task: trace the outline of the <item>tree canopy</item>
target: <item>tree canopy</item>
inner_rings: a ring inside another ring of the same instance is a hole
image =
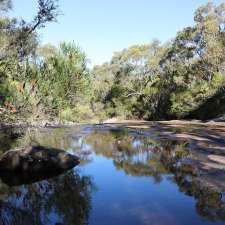
[[[171,41],[165,44],[161,43],[156,39],[146,44],[131,46],[115,53],[110,61],[89,70],[87,64],[87,57],[80,47],[73,43],[61,43],[58,47],[50,44],[42,46],[39,40],[38,30],[44,27],[50,22],[56,22],[60,12],[56,0],[38,0],[38,8],[33,20],[28,22],[9,17],[7,12],[13,8],[11,0],[0,0],[0,104],[1,108],[0,115],[4,120],[14,120],[18,118],[23,118],[33,120],[39,120],[43,118],[81,122],[89,120],[100,121],[104,119],[114,117],[144,119],[148,120],[178,118],[195,118],[204,119],[207,111],[207,118],[224,115],[224,109],[220,106],[224,95],[223,89],[225,82],[225,3],[219,4],[208,3],[195,10],[194,17],[195,25],[183,28]],[[218,115],[211,108],[212,104],[218,107]]]

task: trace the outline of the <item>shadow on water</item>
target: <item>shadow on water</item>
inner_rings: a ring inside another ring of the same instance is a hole
[[[31,184],[40,181],[55,177],[56,177],[61,174],[62,174],[62,171],[51,171],[49,172],[32,174],[24,172],[0,172],[0,178],[3,182],[9,186],[18,186],[26,184]]]
[[[94,202],[91,200],[97,188],[101,191],[102,185],[94,182],[98,174],[90,175],[85,175],[78,170],[84,168],[88,169],[88,165],[95,165],[98,171],[102,171],[101,165],[96,165],[95,159],[102,158],[111,162],[113,166],[116,170],[109,174],[114,182],[115,177],[121,170],[125,175],[124,179],[137,178],[150,178],[155,182],[151,188],[157,189],[166,179],[173,185],[178,187],[180,192],[195,200],[195,213],[204,218],[206,222],[216,223],[221,221],[225,221],[225,186],[223,182],[224,172],[224,168],[219,167],[213,170],[207,171],[201,166],[201,161],[196,160],[197,155],[192,151],[187,143],[157,138],[143,132],[133,131],[126,129],[111,129],[104,127],[84,127],[80,129],[27,130],[10,144],[9,142],[8,147],[14,146],[29,145],[35,142],[43,146],[63,149],[73,153],[80,157],[81,161],[80,168],[69,171],[62,175],[34,183],[27,185],[22,185],[15,187],[6,184],[11,182],[3,179],[0,185],[0,224],[19,224],[55,224],[73,224],[78,225],[89,224],[89,217],[93,208],[97,207],[98,202]],[[114,224],[113,218],[109,218],[108,224]],[[190,212],[183,212],[187,219]],[[163,204],[162,200],[158,200],[158,204]],[[102,208],[102,216],[104,216],[104,208]],[[188,224],[182,220],[180,224]],[[0,148],[4,141],[0,141]],[[101,198],[108,198],[102,194]],[[108,199],[108,205],[112,204]],[[167,193],[172,195],[177,193]],[[116,185],[120,186],[120,182]],[[200,219],[196,224],[200,223]]]

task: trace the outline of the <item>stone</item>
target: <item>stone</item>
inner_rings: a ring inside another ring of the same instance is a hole
[[[40,172],[60,170],[66,170],[70,169],[79,164],[79,161],[77,157],[64,151],[64,150],[52,148],[48,148],[40,146],[30,146],[20,149],[10,150],[3,154],[0,158],[0,171],[8,171],[29,172],[31,173],[36,172]]]

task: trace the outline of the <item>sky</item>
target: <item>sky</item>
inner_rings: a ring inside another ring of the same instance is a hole
[[[132,45],[148,43],[153,39],[157,38],[163,43],[172,39],[176,33],[186,27],[194,24],[193,15],[196,8],[206,3],[208,0],[59,0],[61,14],[58,18],[58,22],[53,24],[48,24],[47,27],[39,31],[40,37],[42,44],[50,43],[56,45],[63,41],[73,42],[79,45],[86,53],[91,66],[105,62],[110,60],[114,52],[119,51]],[[12,15],[19,18],[23,18],[28,21],[32,19],[37,9],[37,0],[13,0],[13,8]],[[225,0],[214,0],[213,3],[221,3]]]

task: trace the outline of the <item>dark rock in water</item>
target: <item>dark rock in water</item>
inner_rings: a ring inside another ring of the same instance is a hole
[[[28,147],[23,149],[13,150],[8,151],[0,157],[0,171],[29,171],[36,172],[45,171],[66,170],[71,168],[77,165],[79,161],[77,157],[67,153],[67,152],[59,149],[49,148],[44,147],[40,146],[33,147]]]
[[[43,146],[34,146],[16,150],[11,150],[7,152],[0,157],[0,176],[3,182],[14,185],[15,184],[26,183],[30,183],[57,175],[65,171],[70,169],[79,164],[79,160],[76,156],[69,154],[65,151],[58,149],[42,147]]]

